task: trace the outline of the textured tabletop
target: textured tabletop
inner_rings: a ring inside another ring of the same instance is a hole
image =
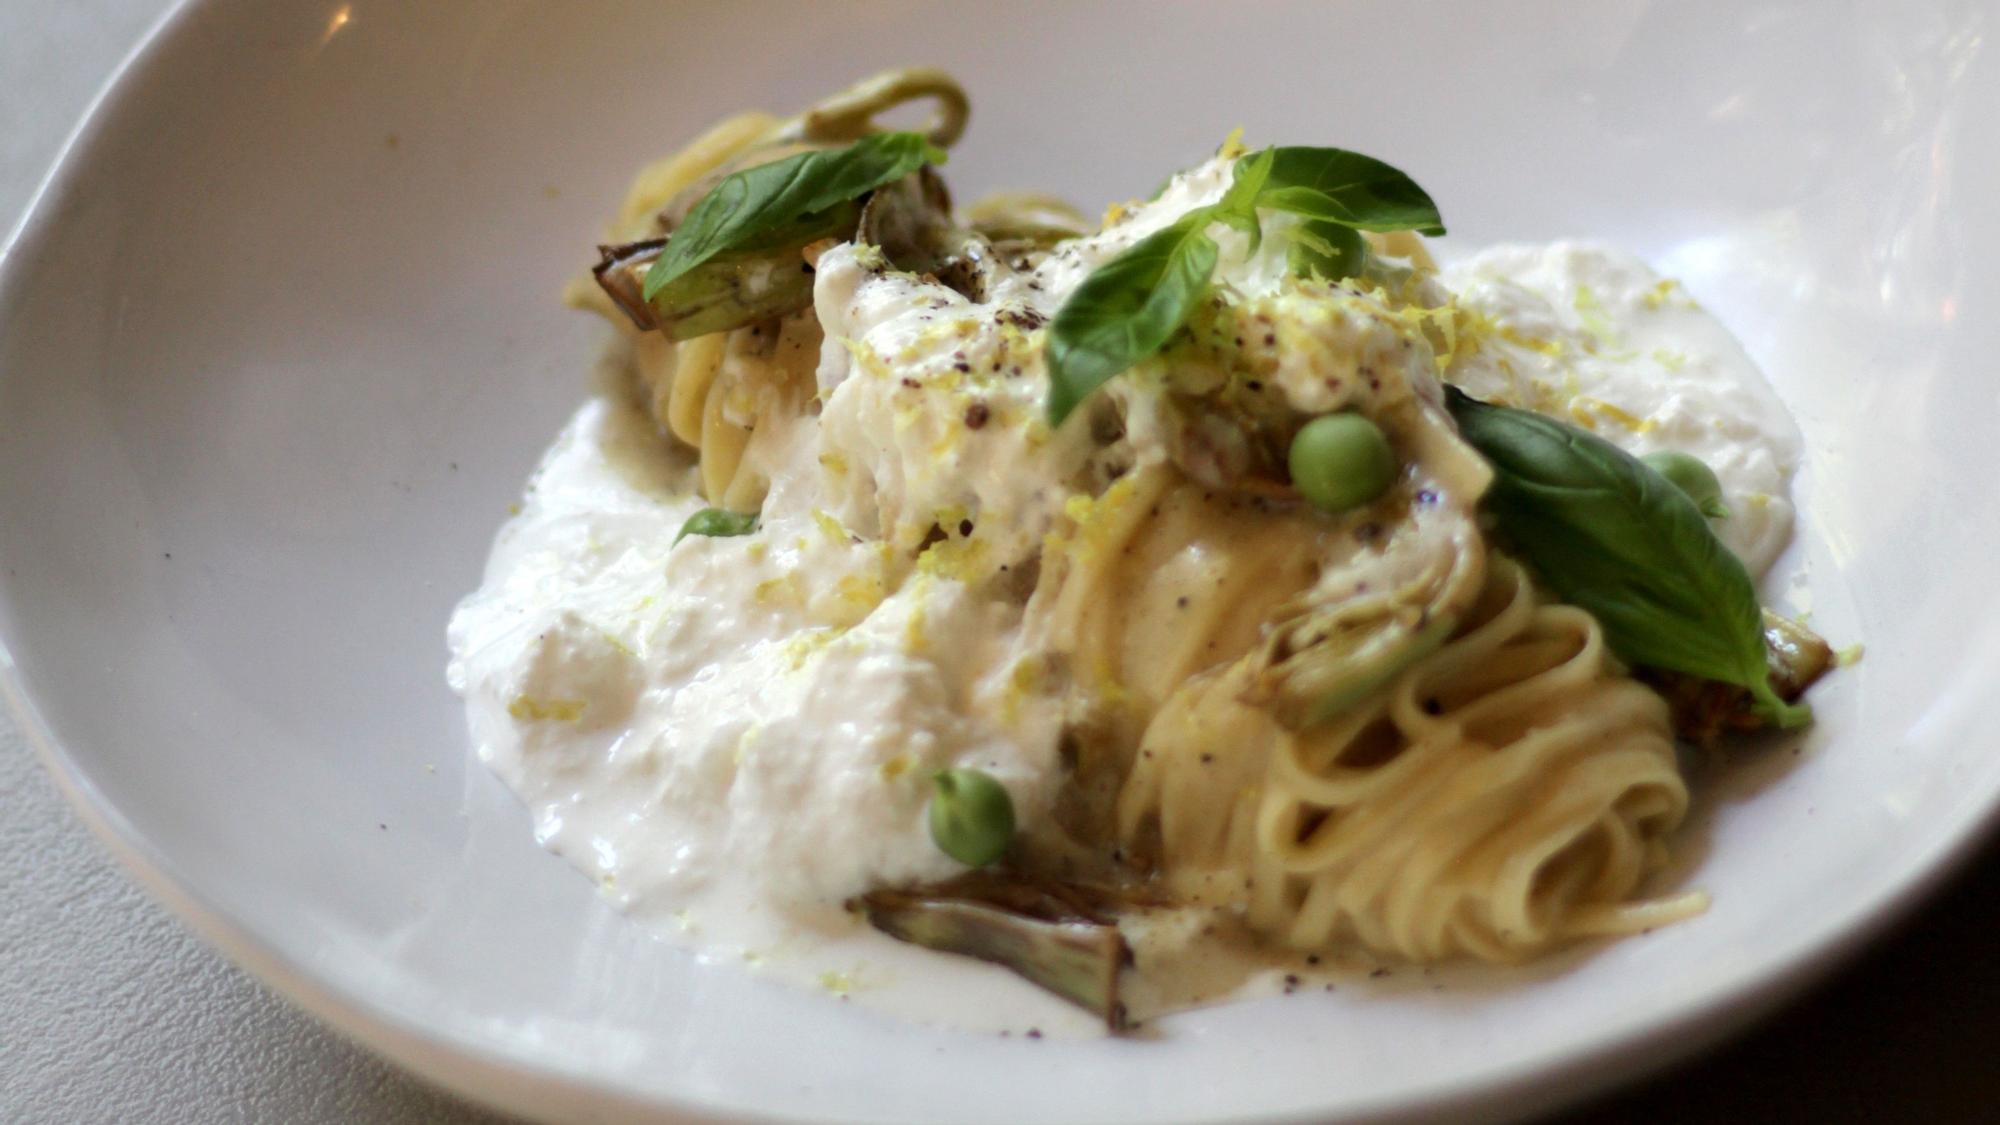
[[[337,1038],[223,960],[131,884],[63,803],[9,719],[0,716],[0,1047],[0,1122],[487,1122],[499,1120],[458,1105]],[[1786,1014],[1724,1052],[1571,1115],[1565,1121],[1687,1121],[2000,1120],[2000,1070],[1991,1061],[2000,1037],[2000,962],[1991,953],[2000,904],[2000,850],[1991,848],[1904,932]],[[93,93],[163,7],[162,0],[13,0],[0,6],[0,223],[12,225]]]

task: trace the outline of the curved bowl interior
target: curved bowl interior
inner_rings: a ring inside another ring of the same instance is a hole
[[[2000,794],[2000,764],[1979,717],[2000,665],[2000,598],[1988,577],[2000,530],[1984,491],[2000,432],[1992,375],[2000,250],[2000,133],[1978,123],[2000,94],[1978,3],[1857,6],[1644,2],[1176,6],[354,3],[197,3],[170,22],[85,133],[9,254],[0,295],[0,641],[57,770],[159,884],[244,956],[368,1037],[461,1084],[544,1113],[606,1104],[873,1120],[1157,1119],[1523,1109],[1687,1045],[1755,1007],[1903,901],[1988,818]],[[1745,753],[1690,836],[1708,916],[1479,989],[1405,983],[1193,1013],[1146,1042],[1020,1042],[911,1027],[694,961],[626,924],[567,866],[536,848],[525,813],[468,755],[459,706],[442,681],[444,623],[539,452],[583,392],[601,329],[555,302],[637,165],[743,105],[786,110],[874,68],[920,61],[953,68],[975,95],[975,122],[948,170],[963,197],[1002,187],[1049,187],[1093,206],[1138,194],[1242,124],[1250,138],[1353,146],[1406,167],[1443,203],[1455,247],[1573,234],[1621,241],[1681,278],[1738,330],[1797,414],[1807,438],[1798,586],[1824,632],[1868,650],[1820,699],[1821,724],[1800,747]]]

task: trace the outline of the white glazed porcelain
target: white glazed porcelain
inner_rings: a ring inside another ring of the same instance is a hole
[[[0,307],[0,679],[76,804],[151,886],[233,955],[357,1037],[482,1100],[562,1120],[745,1114],[849,1120],[1442,1119],[1523,1114],[1683,1053],[1764,1009],[1912,901],[1995,815],[2000,761],[1981,715],[2000,670],[1999,523],[1988,495],[1997,456],[2000,136],[1981,113],[2000,103],[1984,5],[1620,2],[1177,6],[216,2],[170,16],[83,129],[4,259]],[[1801,749],[1745,753],[1690,836],[1691,882],[1715,893],[1706,918],[1519,974],[1510,984],[1434,991],[1423,978],[1203,1012],[1166,1022],[1150,1042],[1005,1041],[908,1026],[690,959],[624,923],[577,874],[533,845],[525,813],[467,754],[459,707],[442,682],[442,627],[536,455],[584,390],[600,327],[554,303],[635,165],[745,104],[785,110],[872,68],[920,61],[952,67],[974,93],[976,118],[949,171],[960,191],[1047,186],[1092,204],[1138,194],[1242,124],[1252,140],[1348,144],[1405,166],[1441,200],[1457,245],[1568,234],[1609,237],[1652,257],[1737,328],[1796,412],[1807,437],[1800,595],[1828,636],[1868,648],[1817,697],[1822,721]]]

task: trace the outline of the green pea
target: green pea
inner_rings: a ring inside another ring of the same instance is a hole
[[[1290,445],[1288,464],[1294,485],[1309,502],[1328,513],[1340,513],[1374,501],[1388,489],[1398,475],[1398,461],[1380,427],[1359,414],[1344,412],[1315,418],[1300,429]]]
[[[1721,501],[1721,486],[1714,472],[1700,459],[1682,451],[1666,450],[1646,455],[1641,460],[1692,500],[1706,518],[1725,518],[1730,514]]]
[[[1005,853],[1016,830],[1012,801],[1006,789],[990,775],[977,769],[957,768],[934,773],[928,820],[932,839],[943,852],[970,867],[980,867],[995,862]]]

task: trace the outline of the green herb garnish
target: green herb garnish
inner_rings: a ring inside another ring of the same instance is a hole
[[[1521,553],[1560,598],[1589,612],[1599,621],[1613,650],[1627,662],[1737,685],[1749,691],[1759,712],[1779,727],[1798,727],[1810,721],[1809,706],[1784,702],[1771,687],[1762,615],[1753,582],[1744,566],[1715,535],[1694,500],[1647,465],[1603,439],[1535,413],[1478,402],[1455,388],[1447,388],[1448,403],[1464,437],[1493,464],[1495,477],[1484,504],[1513,548]]]
[[[810,217],[850,202],[883,185],[905,177],[927,164],[943,164],[947,155],[917,132],[891,132],[871,135],[841,148],[806,152],[729,174],[695,204],[646,273],[643,296],[650,303],[668,284],[718,255],[753,245],[776,229],[797,224],[812,225]]]
[[[1382,232],[1410,229],[1432,237],[1446,234],[1440,215],[1429,195],[1405,174],[1390,165],[1362,154],[1335,148],[1289,146],[1274,149],[1269,181],[1258,201],[1259,206],[1331,221],[1355,229]]]
[[[674,545],[690,534],[708,537],[733,537],[748,534],[756,529],[760,513],[741,513],[718,508],[706,508],[696,512],[687,519],[673,541]]]
[[[653,290],[645,302],[654,323],[668,338],[679,341],[748,325],[810,307],[815,274],[804,266],[803,247],[825,238],[841,240],[854,236],[863,209],[861,204],[850,200],[792,221],[776,224],[713,256]]]
[[[1163,348],[1203,295],[1219,254],[1215,243],[1203,232],[1213,218],[1205,207],[1140,241],[1086,277],[1059,310],[1048,335],[1047,358],[1051,380],[1047,408],[1051,425],[1058,425],[1085,398],[1106,381]]]
[[[1351,231],[1415,229],[1427,234],[1445,233],[1434,203],[1410,178],[1378,160],[1336,148],[1267,148],[1235,161],[1231,187],[1217,203],[1190,211],[1173,224],[1139,241],[1089,275],[1068,298],[1050,325],[1047,352],[1051,383],[1047,407],[1050,424],[1057,425],[1106,381],[1161,351],[1208,293],[1219,252],[1206,230],[1217,222],[1246,232],[1255,250],[1263,233],[1256,214],[1261,207],[1307,216],[1297,236],[1308,252],[1293,259],[1294,268],[1333,270],[1352,260],[1358,241]],[[1346,233],[1330,236],[1329,226]]]

